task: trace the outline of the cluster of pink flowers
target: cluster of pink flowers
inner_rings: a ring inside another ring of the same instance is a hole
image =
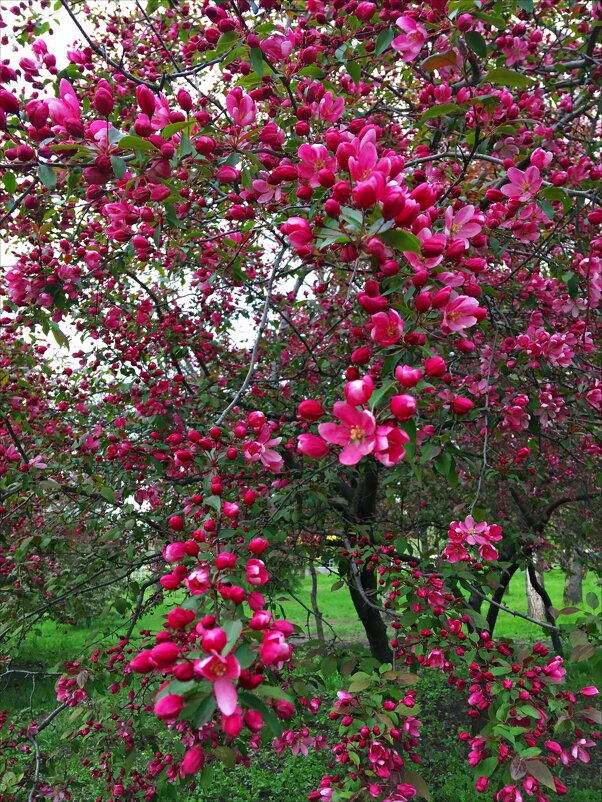
[[[442,556],[452,563],[460,561],[472,561],[472,557],[466,549],[465,544],[478,546],[478,553],[481,559],[488,560],[495,560],[499,557],[497,550],[492,546],[493,542],[501,541],[502,535],[502,530],[500,526],[495,524],[490,525],[485,522],[476,523],[472,516],[468,515],[463,522],[454,521],[450,525],[448,533],[449,542],[442,552]]]

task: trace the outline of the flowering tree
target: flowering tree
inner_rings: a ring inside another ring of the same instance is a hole
[[[69,792],[65,776],[49,773],[36,736],[69,707],[86,722],[71,737],[88,739],[84,763],[106,786],[106,799],[168,799],[178,782],[191,789],[217,759],[230,766],[271,749],[328,748],[335,767],[309,799],[405,801],[429,794],[425,779],[411,767],[420,760],[420,722],[414,714],[422,670],[443,671],[464,698],[474,731],[461,733],[479,790],[498,802],[547,801],[549,791],[565,792],[554,768],[589,759],[600,717],[591,706],[592,686],[575,695],[563,689],[563,633],[532,558],[546,550],[551,523],[568,509],[594,520],[602,384],[593,369],[602,285],[599,179],[599,7],[544,0],[419,2],[142,0],[131,3],[17,0],[2,18],[5,59],[0,65],[1,228],[9,259],[4,275],[0,378],[0,492],[2,589],[6,591],[1,636],[9,642],[44,616],[73,620],[108,587],[123,622],[111,647],[70,658],[57,685],[58,706],[41,719],[12,722],[1,750],[16,787],[32,800]],[[277,617],[272,600],[276,577],[309,553],[336,561],[340,586],[347,585],[374,657],[363,666],[341,653],[313,658],[316,675],[343,672],[331,715],[340,732],[332,742],[311,727],[326,693],[300,677],[293,624]],[[525,564],[544,605],[554,654],[540,642],[527,651],[491,635],[511,575]],[[52,50],[53,12],[68,14],[81,34],[60,74]],[[143,611],[173,600],[161,630],[139,630]],[[573,628],[574,659],[592,655],[591,627]],[[22,773],[13,772],[13,748],[28,757]],[[27,55],[10,58],[10,42],[18,42]]]

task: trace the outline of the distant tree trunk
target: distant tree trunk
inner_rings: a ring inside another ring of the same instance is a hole
[[[546,612],[543,600],[539,594],[535,589],[532,583],[529,571],[525,571],[526,592],[528,608],[528,615],[537,621],[546,622]],[[543,588],[544,582],[543,574],[536,570],[535,573],[537,580]]]
[[[325,642],[325,639],[322,615],[318,606],[317,597],[318,586],[317,579],[317,575],[314,558],[310,558],[309,563],[309,570],[311,578],[311,607],[314,615],[316,628],[316,633],[318,641],[322,644]]]
[[[564,594],[564,601],[567,603],[581,603],[583,599],[582,583],[584,574],[583,566],[577,557],[573,556],[569,558],[568,568],[565,579]]]

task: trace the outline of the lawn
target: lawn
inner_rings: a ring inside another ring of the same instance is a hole
[[[473,777],[465,762],[465,747],[457,738],[457,731],[466,724],[462,699],[448,692],[446,677],[433,671],[422,679],[418,688],[422,707],[424,772],[431,780],[432,802],[476,802]],[[192,802],[289,802],[301,802],[316,785],[323,774],[335,771],[328,753],[310,754],[308,758],[295,757],[288,752],[282,755],[266,753],[264,762],[251,767],[239,766],[229,770],[218,764],[214,770],[208,787],[191,795],[184,792],[177,797]],[[60,671],[62,663],[105,643],[113,643],[124,630],[118,619],[108,616],[98,629],[61,626],[47,620],[36,625],[19,647],[18,666],[26,670]],[[330,590],[337,579],[334,575],[318,574],[318,603],[325,620],[332,628],[326,627],[327,638],[335,631],[343,648],[361,649],[364,643],[363,632],[358,622],[346,587]],[[53,708],[55,676],[37,677],[33,686],[31,676],[23,674],[0,679],[0,708],[19,709],[28,703],[39,716]],[[568,802],[598,802],[601,788],[599,778],[600,758],[596,757],[588,766],[581,766],[568,782],[573,790],[564,799]],[[546,638],[543,631],[523,619],[500,612],[496,634],[530,641]],[[577,688],[600,680],[599,661],[593,659],[585,663],[568,664],[570,686]],[[279,595],[274,602],[277,612],[292,620],[310,636],[316,635],[314,626],[307,632],[307,614],[297,602]],[[91,780],[80,764],[78,754],[72,753],[66,758],[71,772],[81,779],[81,801],[103,793],[102,784]],[[516,574],[503,602],[520,612],[526,612],[525,582],[523,574]],[[44,732],[43,749],[56,748],[69,750],[69,742],[61,741],[65,722],[60,718]],[[556,607],[561,608],[564,577],[560,569],[546,572],[546,586]],[[157,629],[161,627],[164,613],[179,599],[171,597],[169,602],[142,617],[138,629]],[[294,594],[303,605],[311,606],[309,577],[298,584]],[[599,593],[597,578],[590,573],[584,583],[584,593]],[[345,687],[346,680],[336,675],[329,679],[328,694],[333,697],[337,687]],[[318,720],[318,726],[326,732],[331,725],[327,717],[328,703]]]

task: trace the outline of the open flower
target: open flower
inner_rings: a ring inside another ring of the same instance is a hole
[[[218,707],[224,715],[229,716],[235,712],[238,700],[236,687],[233,681],[240,676],[241,669],[238,661],[233,654],[222,655],[215,652],[208,657],[194,662],[194,668],[196,673],[213,683],[213,689]]]
[[[318,429],[321,436],[327,442],[344,447],[339,456],[339,461],[345,465],[355,465],[365,456],[374,450],[376,441],[375,431],[376,427],[376,422],[373,414],[365,410],[359,410],[349,404],[342,402],[336,402],[333,407],[334,414],[341,420],[341,424],[327,423],[319,424]]]
[[[403,61],[408,62],[414,61],[420,52],[427,38],[427,30],[419,23],[407,16],[402,16],[396,20],[396,25],[404,32],[392,40],[391,47],[396,51],[401,53]]]
[[[387,425],[382,425],[377,427],[376,432],[376,442],[374,455],[376,460],[387,467],[391,467],[403,459],[405,455],[404,445],[409,442],[410,438],[408,434],[403,430],[395,426]]]
[[[500,188],[500,192],[509,198],[524,202],[529,201],[538,191],[542,184],[539,168],[530,165],[525,171],[512,167],[508,169],[507,176],[510,182]]]
[[[387,312],[382,312],[372,315],[371,320],[371,337],[381,345],[386,346],[392,345],[398,342],[403,333],[404,327],[403,321],[397,312],[391,309]]]

